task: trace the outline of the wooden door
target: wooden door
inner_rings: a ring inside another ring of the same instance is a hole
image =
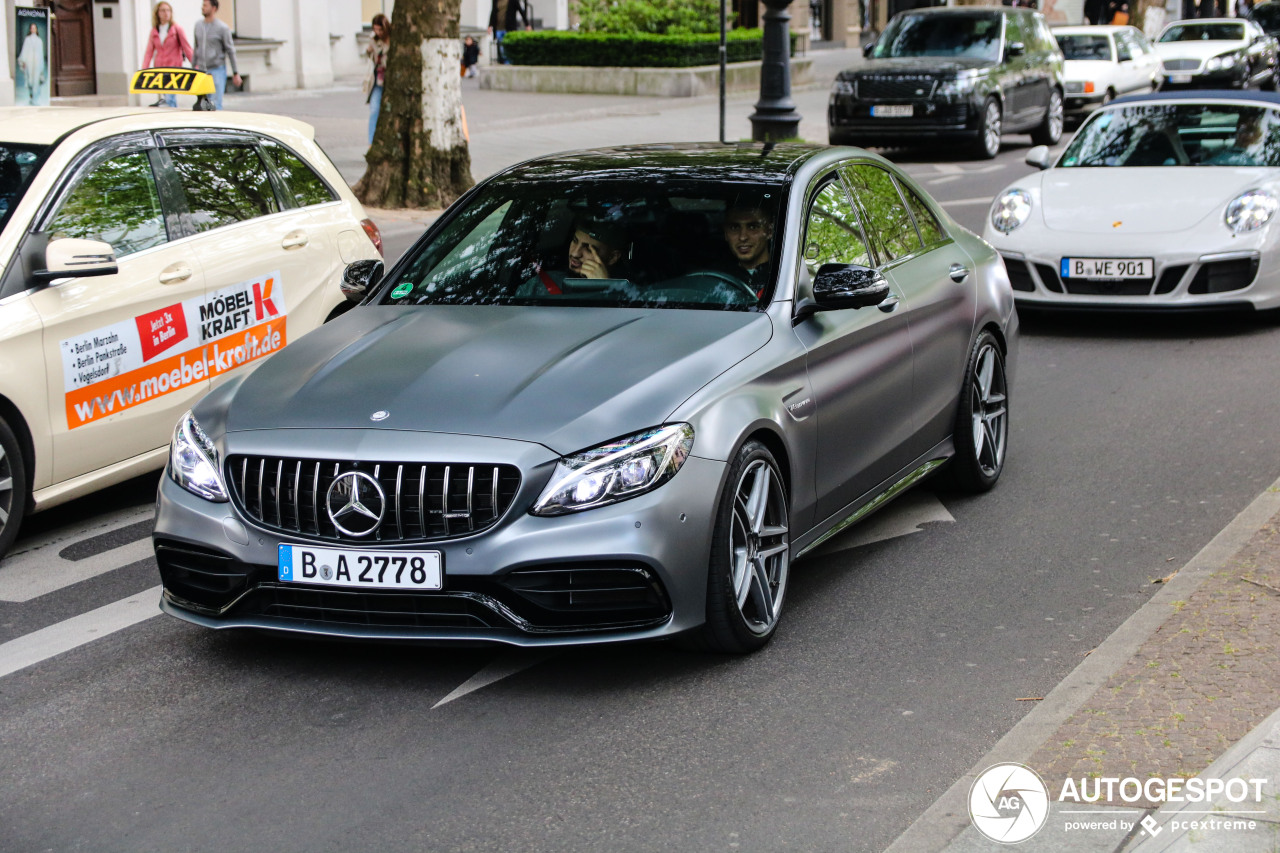
[[[53,0],[50,4],[54,16],[53,27],[52,76],[54,96],[96,95],[96,74],[93,32],[93,0]]]

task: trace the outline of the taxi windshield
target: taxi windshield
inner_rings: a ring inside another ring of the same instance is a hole
[[[767,303],[773,288],[776,223],[785,186],[707,181],[646,186],[636,181],[535,183],[511,179],[496,181],[483,188],[399,269],[380,300],[386,305],[539,305],[754,310]]]
[[[963,15],[911,14],[899,15],[891,20],[880,38],[876,41],[872,56],[876,58],[917,57],[960,57],[999,61],[1001,53],[1001,15],[997,13]]]
[[[31,178],[47,150],[47,146],[38,146],[0,142],[0,232],[5,227],[12,211],[16,208],[30,182]]]
[[[1077,133],[1061,159],[1058,167],[1155,166],[1280,166],[1280,113],[1272,109],[1225,104],[1167,103],[1142,105],[1113,109],[1098,114]]]

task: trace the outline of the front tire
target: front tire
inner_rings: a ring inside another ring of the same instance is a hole
[[[701,648],[723,653],[742,654],[762,648],[774,635],[781,615],[788,581],[790,556],[789,507],[785,485],[773,455],[763,444],[750,440],[740,449],[732,463],[716,516],[708,578],[707,619],[699,638]]]
[[[1042,123],[1031,132],[1031,139],[1034,144],[1051,146],[1057,144],[1061,138],[1063,130],[1063,101],[1062,94],[1056,89],[1052,89],[1046,114]]]
[[[1008,392],[1004,355],[997,340],[991,332],[983,331],[973,345],[966,369],[954,434],[955,454],[948,467],[950,483],[960,490],[977,493],[988,491],[995,485],[1003,469],[1009,435]]]
[[[999,152],[1002,133],[1002,109],[995,98],[989,97],[984,103],[982,115],[982,120],[974,151],[980,159],[993,159]]]
[[[6,422],[0,417],[0,559],[4,556],[15,540],[25,513],[27,501],[27,480],[24,460],[16,437]]]

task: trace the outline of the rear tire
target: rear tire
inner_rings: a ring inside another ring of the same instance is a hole
[[[16,538],[27,508],[27,476],[20,446],[14,434],[6,422],[0,417],[0,559],[4,556]]]
[[[1051,146],[1057,144],[1061,138],[1063,130],[1063,96],[1057,89],[1052,89],[1045,117],[1042,123],[1031,132],[1031,139],[1034,144]]]
[[[1007,449],[1009,429],[1008,390],[1004,356],[999,343],[991,332],[983,331],[974,343],[967,365],[954,432],[955,454],[948,466],[946,475],[951,485],[962,491],[978,493],[990,490],[998,480],[1003,469]]]

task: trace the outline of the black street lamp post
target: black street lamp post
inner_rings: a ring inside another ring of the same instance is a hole
[[[763,34],[763,59],[761,71],[760,98],[755,105],[755,112],[750,116],[753,140],[771,142],[797,137],[801,118],[791,97],[790,72],[790,40],[788,7],[792,0],[763,0],[765,6]]]

